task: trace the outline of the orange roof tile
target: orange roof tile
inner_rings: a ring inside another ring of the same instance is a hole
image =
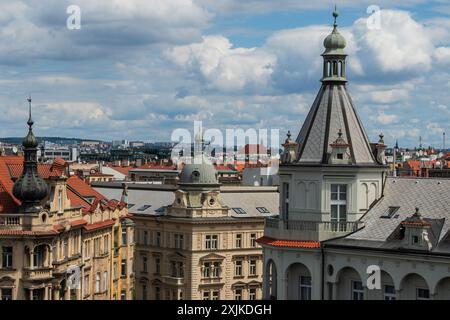
[[[90,224],[87,225],[83,228],[87,231],[92,231],[97,230],[103,228],[109,227],[115,224],[115,220],[114,219],[110,219],[108,220],[107,220]]]
[[[76,194],[77,193],[83,197],[94,197],[95,199],[102,200],[107,200],[103,195],[99,193],[88,184],[80,178],[77,176],[72,176],[67,180],[67,184],[72,191]]]
[[[320,248],[320,242],[318,241],[312,241],[290,240],[282,240],[276,239],[269,237],[264,236],[256,240],[258,241],[256,242],[272,246],[279,247],[284,247],[303,248]]]

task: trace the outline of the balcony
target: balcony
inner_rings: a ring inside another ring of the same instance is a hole
[[[22,227],[22,215],[4,214],[0,217],[0,229],[16,230],[20,230]]]
[[[183,286],[184,284],[184,278],[176,277],[166,276],[161,277],[163,278],[164,283],[171,286]]]
[[[41,268],[25,269],[24,268],[23,275],[24,280],[33,280],[31,281],[38,280],[43,280],[52,279],[52,268],[46,267],[39,267]]]
[[[277,239],[292,240],[301,240],[322,241],[336,237],[340,237],[355,231],[363,227],[362,223],[357,221],[351,222],[341,222],[319,221],[286,220],[281,220],[272,218],[266,218],[264,235],[270,237]]]

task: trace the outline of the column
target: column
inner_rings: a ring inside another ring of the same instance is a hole
[[[263,292],[263,299],[269,299],[269,281],[270,275],[268,275],[267,264],[263,259],[263,274],[262,278]]]
[[[29,300],[33,300],[33,289],[29,289]]]
[[[49,300],[49,296],[48,291],[49,291],[49,287],[44,287],[44,300]]]
[[[338,283],[334,282],[332,284],[332,296],[330,300],[337,300],[337,284]]]

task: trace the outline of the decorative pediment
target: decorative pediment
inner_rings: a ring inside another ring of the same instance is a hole
[[[213,260],[223,260],[226,258],[223,256],[215,253],[211,253],[207,255],[200,258],[200,261]]]

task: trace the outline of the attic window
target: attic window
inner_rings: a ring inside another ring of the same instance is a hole
[[[163,207],[161,207],[157,209],[156,208],[155,212],[160,213],[164,213],[165,208]]]
[[[129,209],[133,207],[134,206],[136,205],[134,204],[128,204],[127,207]]]
[[[398,211],[400,207],[396,206],[390,206],[381,216],[381,218],[392,218],[393,215]]]
[[[257,207],[255,208],[259,211],[257,212],[264,213],[270,213],[270,211],[265,207]]]
[[[419,237],[420,236],[414,235],[411,237],[411,243],[414,245],[418,245],[420,244]]]
[[[141,211],[141,212],[146,210],[152,206],[150,205],[145,205],[141,206],[141,207],[137,209],[137,211]]]
[[[338,153],[337,155],[337,159],[342,160],[343,158],[343,153]]]
[[[232,208],[233,210],[234,211],[238,214],[246,214],[246,211],[241,208]]]
[[[95,199],[95,197],[89,196],[83,198],[85,199],[85,200],[91,204],[92,204]]]

